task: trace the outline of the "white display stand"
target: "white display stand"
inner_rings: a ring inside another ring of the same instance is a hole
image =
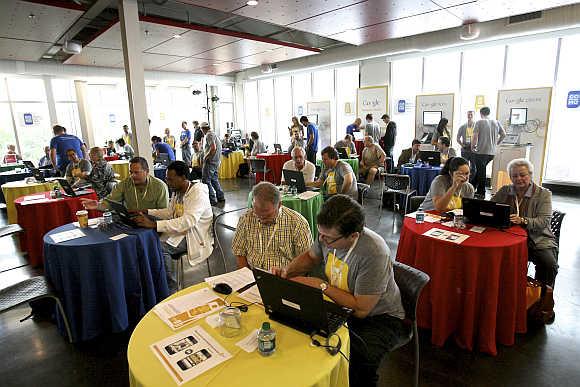
[[[382,115],[388,112],[388,86],[370,86],[370,87],[357,88],[357,116],[364,122],[366,114],[372,114],[374,121],[380,125],[384,126],[384,123],[380,119]]]
[[[495,155],[492,166],[492,179],[491,184],[492,188],[492,192],[494,195],[501,186],[511,183],[506,169],[509,162],[514,159],[523,158],[529,160],[532,145],[526,144],[522,145],[502,145],[498,146],[496,155]]]
[[[331,105],[330,101],[323,101],[319,102],[307,102],[307,115],[317,115],[318,119],[317,126],[318,126],[319,146],[319,152],[325,145],[323,144],[331,144]]]
[[[452,142],[454,137],[453,132],[454,98],[454,94],[433,94],[431,95],[416,95],[415,122],[415,138],[420,139],[426,134],[430,133],[434,133],[436,126],[423,126],[423,111],[442,111],[442,118],[446,118],[449,120],[447,127],[451,134]]]

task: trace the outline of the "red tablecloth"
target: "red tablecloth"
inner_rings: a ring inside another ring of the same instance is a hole
[[[280,154],[257,154],[256,157],[266,160],[266,166],[270,171],[267,175],[267,181],[268,181],[276,185],[280,185],[282,174],[282,168],[285,162],[291,159],[291,155],[288,153],[282,153]],[[263,180],[263,173],[257,173],[256,180],[258,182]]]
[[[28,252],[28,260],[31,266],[39,266],[43,264],[43,236],[49,231],[55,228],[72,222],[76,222],[76,212],[83,209],[78,197],[76,198],[63,197],[63,198],[40,203],[22,204],[24,196],[14,201],[18,216],[18,223],[25,230],[20,235],[20,246],[22,251]],[[89,211],[89,218],[101,216],[101,213],[97,211]],[[97,199],[97,195],[93,192],[91,194],[82,196],[82,198]],[[45,198],[50,198],[50,191],[38,194],[44,194]]]
[[[441,347],[451,334],[460,347],[471,350],[476,346],[481,352],[497,355],[496,342],[505,345],[513,345],[515,333],[524,333],[526,329],[526,294],[527,248],[525,231],[519,227],[513,227],[505,231],[488,228],[482,234],[461,230],[470,237],[460,245],[421,235],[433,227],[450,229],[440,224],[427,223],[416,224],[414,219],[406,217],[404,221],[397,252],[397,260],[423,271],[430,276],[431,280],[422,293],[418,307],[418,326],[432,330],[431,342]]]
[[[112,161],[119,160],[119,156],[116,154],[115,155],[109,156],[104,156],[104,160],[107,161]]]
[[[364,147],[364,141],[362,140],[355,140],[354,142],[357,155],[358,155],[359,160],[361,160],[362,154]]]

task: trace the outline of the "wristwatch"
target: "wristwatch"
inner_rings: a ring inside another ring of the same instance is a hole
[[[522,222],[526,227],[528,224],[528,219],[524,217],[522,217]]]
[[[320,288],[323,293],[327,290],[328,286],[327,282],[323,281],[324,282],[321,282],[319,286],[320,286]]]

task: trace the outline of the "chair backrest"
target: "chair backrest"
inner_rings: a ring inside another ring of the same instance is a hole
[[[424,201],[425,197],[426,196],[412,196],[410,199],[410,203],[409,210],[410,212],[414,212],[418,210],[418,209]]]
[[[236,258],[232,250],[232,242],[239,219],[247,211],[247,207],[235,210],[223,212],[219,214],[214,213],[214,225],[213,223],[214,238],[221,252],[224,263],[236,262]]]
[[[254,172],[263,172],[266,168],[266,160],[264,159],[257,158],[254,158],[250,159],[250,165],[253,173]]]
[[[560,233],[563,220],[563,219],[566,214],[557,210],[553,210],[550,225],[550,229],[552,232],[556,240],[556,242],[559,246]]]
[[[430,277],[426,273],[396,261],[393,264],[394,278],[400,290],[402,302],[405,312],[406,318],[415,322],[416,316],[416,309],[419,297],[424,286],[430,281]]]
[[[410,177],[407,175],[395,174],[391,174],[387,173],[385,176],[385,185],[388,189],[399,190],[404,190],[410,187]]]

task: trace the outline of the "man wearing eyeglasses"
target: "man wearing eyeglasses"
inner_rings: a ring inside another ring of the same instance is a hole
[[[306,153],[304,149],[300,147],[295,147],[291,153],[292,159],[285,162],[283,166],[283,169],[295,171],[299,171],[303,173],[305,183],[311,183],[314,181],[316,168],[310,161],[306,160]],[[284,176],[282,174],[281,184],[285,184]]]
[[[391,349],[399,337],[408,335],[408,331],[403,322],[404,312],[399,289],[394,279],[392,262],[389,249],[382,237],[365,226],[365,217],[362,207],[353,199],[345,195],[336,195],[326,200],[317,217],[319,238],[309,250],[296,257],[283,269],[274,268],[273,272],[279,275],[321,290],[327,296],[340,305],[353,309],[353,314],[348,323],[351,337],[349,377],[351,386],[375,386],[378,380],[377,371],[383,355]],[[326,279],[304,276],[322,263]]]
[[[282,267],[286,265],[296,256],[309,249],[312,244],[312,238],[308,222],[301,214],[287,207],[282,206],[280,192],[277,187],[268,182],[262,182],[254,186],[252,193],[252,206],[239,220],[232,244],[232,250],[237,259],[238,267],[256,267],[268,270],[274,267]]]

